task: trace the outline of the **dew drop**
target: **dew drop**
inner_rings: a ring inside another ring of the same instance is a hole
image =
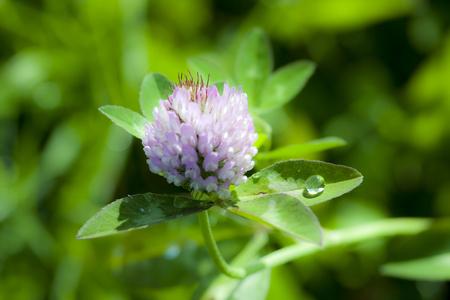
[[[256,173],[252,175],[252,178],[254,179],[258,179],[262,176],[261,175],[260,173]]]
[[[145,210],[145,209],[141,207],[140,210],[142,212],[146,211]]]
[[[325,187],[325,181],[323,177],[319,175],[312,175],[306,180],[305,185],[306,190],[310,197],[313,197],[318,196],[324,191]]]

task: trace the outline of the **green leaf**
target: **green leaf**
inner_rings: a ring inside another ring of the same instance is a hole
[[[271,269],[266,269],[259,272],[252,274],[241,280],[241,281],[237,287],[230,296],[227,300],[265,300],[267,297],[270,285],[271,275]]]
[[[212,207],[213,203],[209,201],[201,201],[180,196],[162,195],[150,193],[146,193],[127,197],[117,200],[105,207],[88,221],[83,226],[78,233],[77,239],[82,239],[99,237],[125,231],[142,228],[177,219],[201,212]]]
[[[148,73],[144,78],[141,87],[140,94],[140,98],[139,98],[141,109],[145,117],[147,117],[152,123],[154,119],[153,114],[153,108],[159,105],[159,100],[166,100],[167,98],[166,91],[169,96],[172,92],[169,84],[171,84],[170,80],[164,75],[160,73]]]
[[[205,85],[209,74],[209,83],[218,81],[229,82],[230,86],[234,86],[234,82],[228,74],[217,65],[204,59],[197,57],[192,57],[187,59],[187,65],[193,70],[192,74],[198,72],[203,78]]]
[[[252,175],[247,182],[238,186],[235,190],[238,199],[243,200],[253,198],[261,194],[285,193],[298,198],[304,203],[309,206],[337,197],[352,190],[362,182],[362,176],[357,170],[347,167],[318,161],[300,160],[289,160],[276,163]],[[318,175],[322,176],[325,182],[325,187],[322,193],[319,193],[314,197],[306,193],[305,187],[305,183],[308,178],[314,175]]]
[[[304,144],[291,145],[279,148],[275,150],[268,152],[262,152],[258,153],[256,159],[260,160],[275,159],[286,159],[301,158],[302,155],[309,153],[319,152],[322,151],[337,147],[344,146],[347,144],[346,141],[338,137],[326,137],[320,139],[311,141]]]
[[[295,97],[303,88],[314,72],[316,64],[310,61],[303,60],[301,61],[297,61],[287,65],[279,69],[269,77],[258,99],[257,108],[265,110],[284,105]]]
[[[149,123],[149,120],[148,120],[139,114],[133,111],[123,107],[117,106],[107,105],[109,106],[103,106],[98,109],[109,118],[117,125],[123,128],[130,133],[140,139],[142,139],[145,130],[144,128],[145,124]]]
[[[400,262],[393,262],[382,265],[380,271],[383,275],[413,280],[423,280],[438,281],[450,280],[450,252],[418,259]]]
[[[235,68],[237,83],[242,86],[242,90],[248,95],[248,102],[250,107],[255,105],[259,93],[266,79],[273,69],[273,63],[272,52],[268,38],[265,33],[261,28],[254,28],[249,33],[246,39],[241,46],[236,59]]]
[[[221,81],[217,81],[219,82],[214,82],[213,85],[215,85],[219,93],[220,94],[222,95],[223,94],[223,90],[225,82]]]
[[[226,208],[230,211],[251,220],[271,226],[280,230],[296,238],[298,238],[321,245],[323,235],[321,227],[317,218],[309,208],[298,199],[287,194],[279,193],[278,194],[264,195],[251,199],[238,202],[235,207]]]

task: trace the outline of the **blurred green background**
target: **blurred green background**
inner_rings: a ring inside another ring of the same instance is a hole
[[[352,193],[312,208],[325,228],[343,228],[386,217],[414,216],[425,217],[444,217],[450,215],[450,55],[450,2],[446,0],[241,0],[112,0],[0,0],[0,299],[190,299],[196,288],[199,277],[214,274],[214,269],[204,252],[196,218],[188,218],[128,233],[92,240],[77,241],[75,237],[79,228],[104,205],[127,194],[180,192],[149,171],[140,142],[112,123],[97,110],[100,105],[115,104],[139,111],[139,88],[144,75],[150,71],[164,73],[172,80],[187,69],[186,58],[199,55],[215,62],[230,72],[239,45],[251,27],[260,26],[270,36],[276,68],[299,59],[309,59],[317,63],[317,70],[301,94],[284,108],[264,117],[274,128],[274,147],[304,142],[329,135],[342,137],[350,143],[345,147],[306,157],[354,167],[366,177],[364,183]],[[268,299],[447,299],[450,289],[449,283],[413,281],[383,277],[378,272],[379,266],[389,260],[395,241],[380,239],[352,247],[333,249],[274,269]],[[214,233],[226,257],[231,258],[248,238],[254,225],[228,219],[219,213],[213,213]],[[268,251],[282,246],[282,238],[272,238]]]

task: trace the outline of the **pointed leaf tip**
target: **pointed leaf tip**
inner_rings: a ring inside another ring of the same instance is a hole
[[[110,119],[117,125],[123,128],[128,132],[140,139],[142,139],[143,135],[145,131],[145,126],[149,121],[145,118],[139,114],[129,109],[120,106],[106,105],[108,106],[103,106],[98,109]]]

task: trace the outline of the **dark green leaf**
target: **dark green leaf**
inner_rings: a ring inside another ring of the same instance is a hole
[[[242,45],[238,53],[235,64],[235,68],[237,83],[242,86],[242,90],[248,95],[248,102],[250,107],[256,105],[256,100],[264,82],[271,72],[273,68],[273,63],[272,52],[268,38],[265,33],[261,28],[254,28],[249,33],[246,39]]]
[[[414,260],[388,263],[381,266],[380,270],[383,275],[413,280],[419,280],[442,281],[450,280],[450,252],[437,255]]]
[[[309,208],[298,199],[287,194],[279,193],[278,194],[264,195],[251,199],[238,202],[235,207],[229,207],[228,210],[251,220],[269,225],[282,231],[294,237],[318,244],[322,244],[322,230],[317,218]]]
[[[130,133],[140,139],[142,139],[145,130],[144,128],[145,124],[149,123],[149,120],[148,120],[139,114],[133,111],[123,107],[117,106],[113,106],[109,105],[105,106],[99,108],[99,110],[109,118],[117,125],[123,128]]]
[[[82,239],[99,237],[124,231],[143,228],[161,223],[166,222],[204,211],[212,207],[214,203],[207,201],[201,201],[179,196],[162,195],[150,193],[146,193],[127,197],[117,200],[105,207],[82,227],[78,233],[77,238]]]
[[[197,57],[192,57],[187,60],[187,63],[193,74],[197,72],[202,76],[205,85],[209,74],[209,83],[218,81],[229,82],[230,86],[234,86],[234,82],[228,74],[217,65],[204,59]]]
[[[286,159],[301,158],[302,155],[309,153],[319,152],[333,148],[342,146],[346,145],[346,141],[338,137],[326,137],[321,139],[311,141],[304,144],[291,145],[279,148],[269,152],[261,152],[257,155],[256,159],[260,160],[271,159]]]
[[[167,98],[166,92],[169,96],[172,92],[169,85],[170,81],[166,76],[160,73],[150,73],[145,76],[141,86],[140,95],[139,99],[142,112],[150,121],[154,120],[153,112],[153,108],[159,105],[159,100],[166,100]]]
[[[315,63],[308,61],[298,61],[287,65],[279,69],[269,77],[259,97],[257,105],[258,109],[269,109],[286,104],[288,102],[294,98],[303,88],[314,72],[315,68]]]
[[[307,205],[313,205],[339,196],[350,191],[359,185],[362,181],[362,176],[357,170],[347,167],[318,161],[300,160],[290,160],[279,162],[252,175],[247,182],[237,187],[235,191],[239,199],[244,200],[263,194],[284,193],[298,198]],[[322,176],[325,182],[325,187],[322,193],[319,193],[313,197],[305,191],[305,183],[308,178],[314,175]]]

